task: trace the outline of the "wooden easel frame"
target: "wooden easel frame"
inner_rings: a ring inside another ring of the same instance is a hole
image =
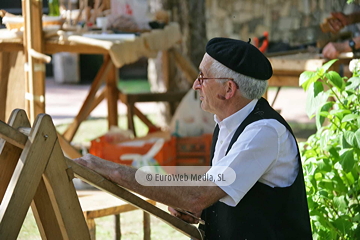
[[[49,115],[39,114],[32,128],[29,128],[30,124],[25,112],[21,110],[13,110],[8,125],[0,120],[0,226],[0,233],[1,239],[16,239],[19,233],[29,207],[31,205],[42,239],[91,239],[72,180],[75,176],[98,188],[124,200],[137,207],[159,218],[187,236],[202,240],[202,235],[196,227],[185,222],[156,207],[125,189],[109,181],[103,177],[65,157],[62,152],[56,130]]]

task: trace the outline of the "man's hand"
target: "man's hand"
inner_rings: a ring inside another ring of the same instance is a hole
[[[199,213],[194,213],[195,217],[190,216],[190,215],[179,211],[171,207],[168,207],[168,209],[171,214],[172,215],[181,219],[186,222],[190,223],[191,224],[195,224],[199,223],[200,215],[201,217],[201,212]]]
[[[113,181],[111,178],[113,171],[117,169],[119,165],[116,163],[109,161],[105,160],[90,154],[87,154],[79,158],[73,159],[73,161],[90,169],[91,169],[96,172],[108,179]]]
[[[340,43],[330,42],[323,48],[322,53],[325,58],[334,59],[338,57],[340,53],[348,51],[347,50],[348,44],[349,43],[345,42]],[[351,49],[350,50],[351,52]]]
[[[330,29],[332,33],[336,33],[340,31],[340,30],[346,26],[351,24],[349,16],[344,14],[341,12],[333,12],[332,14],[331,12],[332,18],[328,19],[328,24],[329,22]]]

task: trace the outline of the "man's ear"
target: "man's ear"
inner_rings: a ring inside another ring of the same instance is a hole
[[[227,81],[226,84],[226,91],[225,98],[228,99],[229,99],[234,96],[238,88],[235,82],[231,81]]]

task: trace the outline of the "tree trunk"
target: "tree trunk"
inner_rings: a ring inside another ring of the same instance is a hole
[[[153,12],[162,9],[171,13],[170,21],[179,23],[182,34],[182,41],[180,47],[181,52],[190,59],[196,68],[198,67],[205,52],[205,46],[207,41],[206,32],[205,9],[205,0],[154,0],[149,0],[150,6],[150,10]],[[186,90],[192,87],[185,78],[180,70],[174,67],[175,63],[170,60],[169,67],[172,77],[170,78],[168,83],[164,82],[163,73],[163,68],[164,64],[162,61],[164,58],[163,53],[159,53],[157,59],[149,59],[149,79],[152,91],[173,91]],[[163,127],[169,124],[171,116],[166,105],[159,103],[159,108],[162,112],[158,123]]]

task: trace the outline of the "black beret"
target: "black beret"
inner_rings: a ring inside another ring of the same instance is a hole
[[[206,51],[210,56],[224,65],[229,68],[241,74],[254,78],[261,80],[268,80],[272,75],[272,67],[268,59],[261,53],[259,49],[252,45],[251,43],[233,39],[225,38],[213,38],[207,43],[206,47]]]

